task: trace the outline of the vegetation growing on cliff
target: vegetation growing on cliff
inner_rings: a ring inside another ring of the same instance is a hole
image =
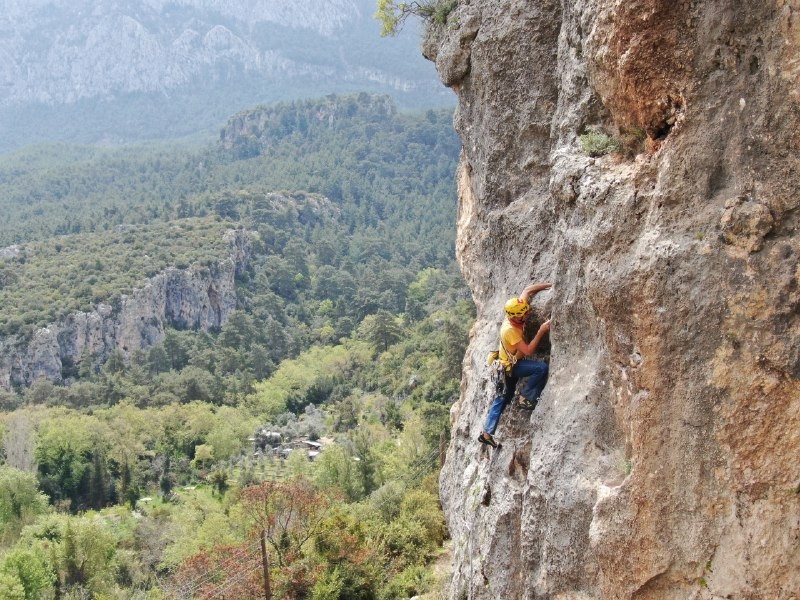
[[[593,157],[597,157],[612,153],[619,152],[622,146],[618,139],[609,134],[601,128],[593,128],[584,133],[579,136],[583,152],[589,156]]]
[[[654,142],[647,135],[643,128],[636,126],[627,127],[622,129],[619,136],[610,135],[603,127],[592,126],[586,132],[578,136],[581,144],[581,148],[584,153],[592,157],[598,157],[618,153],[629,159],[635,158],[638,154],[648,151],[652,151]]]
[[[381,36],[394,36],[400,31],[409,16],[416,16],[440,25],[445,24],[448,16],[457,5],[459,0],[435,0],[427,2],[398,2],[394,0],[378,0],[378,9],[375,16],[381,23]]]

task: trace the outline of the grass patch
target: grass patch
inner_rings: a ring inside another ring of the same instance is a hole
[[[617,465],[620,472],[627,478],[632,472],[634,467],[634,463],[632,459],[628,457],[623,454],[622,450],[617,451]]]
[[[624,471],[625,476],[629,476],[632,473],[634,465],[632,460],[628,458],[626,458],[623,462],[622,467],[623,473]]]
[[[579,136],[583,152],[591,157],[598,157],[613,153],[620,152],[623,146],[621,141],[609,134],[601,128],[589,129],[586,133]]]
[[[593,126],[588,128],[584,134],[579,135],[583,153],[593,157],[598,157],[615,153],[621,154],[630,160],[639,154],[652,151],[648,144],[649,138],[643,127],[631,126],[623,128],[619,136],[612,135],[600,126]]]

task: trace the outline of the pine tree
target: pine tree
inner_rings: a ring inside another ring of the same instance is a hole
[[[385,310],[379,310],[376,314],[365,317],[359,329],[364,339],[371,343],[378,350],[384,352],[393,344],[402,339],[402,329],[393,315]]]
[[[159,484],[162,495],[163,501],[169,501],[173,487],[170,471],[170,459],[168,455],[165,459],[163,468]]]
[[[63,546],[64,584],[67,586],[82,584],[83,580],[82,566],[77,555],[77,545],[76,536],[72,524],[68,522],[64,533]]]
[[[107,498],[106,487],[107,471],[106,471],[104,458],[100,450],[93,452],[93,462],[89,485],[89,504],[92,508],[99,509],[104,506]]]

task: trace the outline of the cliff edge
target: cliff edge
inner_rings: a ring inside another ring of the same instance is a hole
[[[135,351],[146,348],[164,339],[166,327],[209,330],[221,328],[237,306],[235,279],[247,267],[251,253],[250,232],[231,229],[224,233],[230,256],[210,266],[195,265],[189,268],[171,267],[149,279],[140,287],[114,301],[114,305],[100,303],[90,312],[76,312],[61,320],[35,330],[30,336],[16,335],[0,339],[0,390],[29,387],[40,377],[58,384],[70,383],[74,378],[68,372],[89,358],[94,365],[102,365],[115,350],[127,357]]]
[[[656,599],[800,599],[800,240],[797,229],[800,218],[800,0],[737,1],[597,0],[460,0],[443,26],[431,26],[422,49],[459,98],[455,124],[463,143],[459,176],[458,258],[478,306],[460,397],[452,410],[453,434],[440,483],[455,559],[450,598]],[[504,447],[494,452],[476,442],[491,396],[485,353],[495,347],[504,301],[532,281],[552,281],[551,379],[534,413],[508,407],[496,432]],[[589,146],[590,135],[609,144],[604,151]]]

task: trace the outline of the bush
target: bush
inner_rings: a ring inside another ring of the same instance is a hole
[[[4,598],[7,600],[25,600],[25,590],[18,576],[12,574],[0,573],[0,597]]]
[[[620,141],[607,133],[603,130],[598,128],[590,130],[579,136],[581,143],[583,152],[592,157],[597,157],[612,153],[618,152],[622,149],[622,145]]]
[[[406,569],[396,576],[392,578],[382,590],[380,596],[381,600],[390,600],[411,598],[425,592],[431,584],[431,578],[430,574],[426,568],[421,566],[413,566]]]
[[[430,537],[425,525],[415,519],[403,515],[386,525],[380,528],[383,537],[384,551],[391,562],[399,568],[405,568],[424,565],[432,556],[436,547]]]
[[[341,594],[344,584],[338,568],[330,572],[324,573],[315,583],[311,591],[311,600],[338,600],[341,596]]]
[[[446,536],[446,530],[443,515],[439,505],[439,500],[435,495],[423,490],[415,489],[407,493],[401,504],[401,514],[423,525],[427,533],[428,540],[435,546],[441,546]]]
[[[379,0],[375,18],[382,22],[382,36],[393,36],[399,32],[408,16],[413,15],[441,25],[445,24],[449,15],[458,4],[458,0],[436,0],[428,2],[396,2],[396,0]]]
[[[0,564],[0,574],[4,575],[2,582],[4,590],[8,592],[10,597],[18,596],[20,587],[24,590],[24,598],[36,598],[47,597],[54,587],[56,576],[44,552],[39,547],[27,548],[17,547],[4,555]]]
[[[432,6],[432,13],[431,18],[433,22],[439,25],[444,25],[446,22],[449,15],[456,7],[458,3],[458,0],[443,0],[436,3]]]

